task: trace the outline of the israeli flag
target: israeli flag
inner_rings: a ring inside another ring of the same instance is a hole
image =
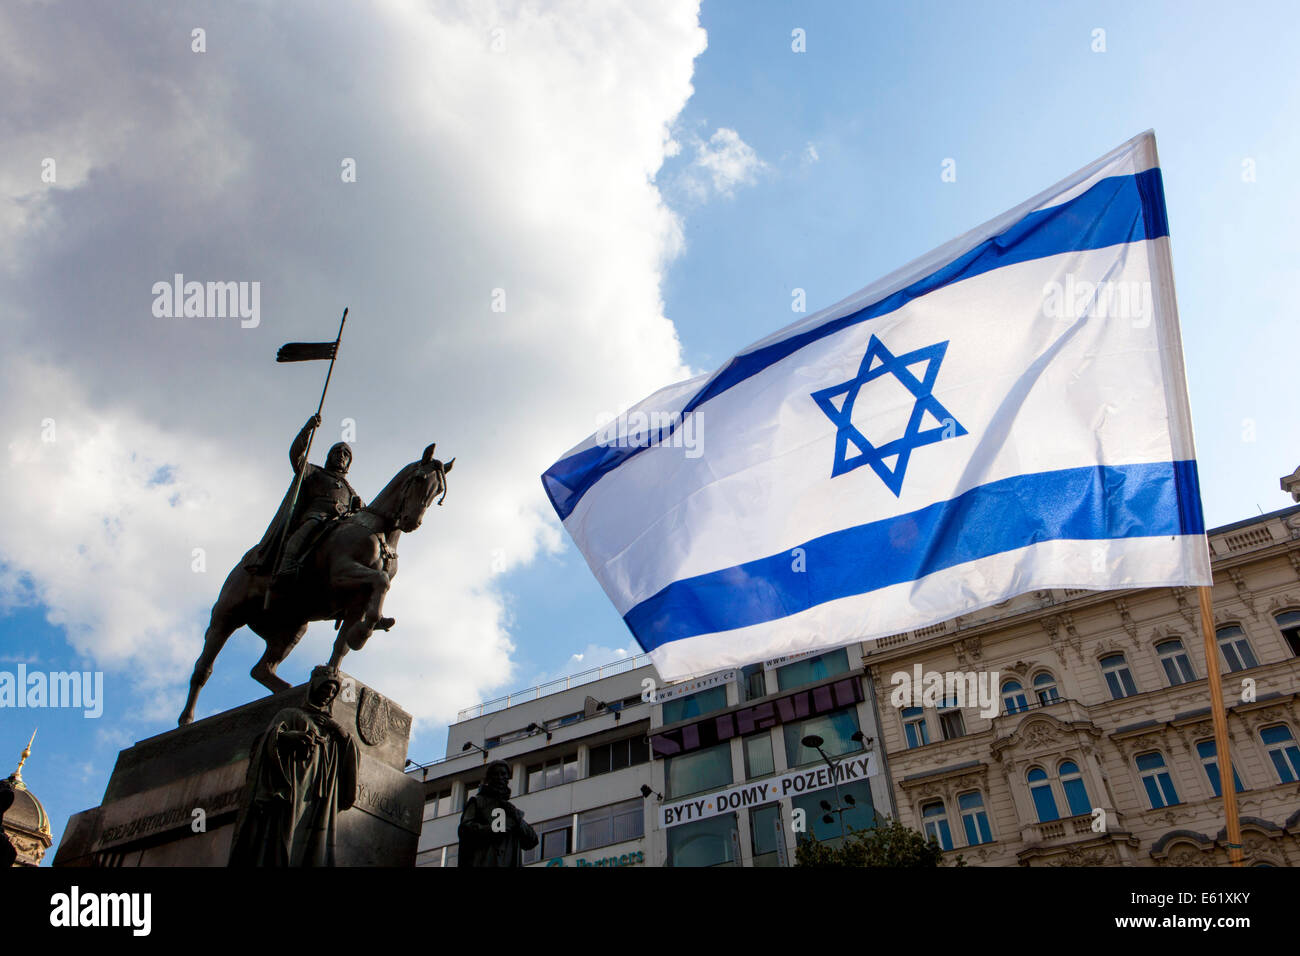
[[[1179,330],[1162,182],[1153,132],[1147,131],[1036,197],[844,300],[745,349],[716,372],[660,390],[570,451],[542,476],[547,495],[605,591],[666,680],[925,627],[1038,588],[1110,589],[1211,584]]]

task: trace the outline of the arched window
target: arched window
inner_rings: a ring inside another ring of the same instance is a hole
[[[1196,680],[1196,676],[1186,652],[1181,641],[1176,638],[1159,643],[1155,647],[1158,657],[1170,685],[1174,686]]]
[[[1102,658],[1099,662],[1106,682],[1113,699],[1120,699],[1137,694],[1136,686],[1127,664],[1125,656],[1121,653],[1115,653]]]
[[[1257,666],[1257,661],[1243,629],[1238,625],[1232,624],[1217,629],[1216,637],[1229,672],[1237,671]]]
[[[1039,705],[1047,705],[1060,700],[1056,681],[1052,674],[1045,671],[1036,675],[1033,679],[1033,684]]]
[[[1263,728],[1260,733],[1281,783],[1296,782],[1300,777],[1300,750],[1291,731],[1287,726],[1279,724]]]
[[[1002,696],[1006,714],[1014,714],[1028,709],[1027,698],[1020,683],[1014,680],[1007,680],[1002,687]]]
[[[940,799],[921,806],[924,832],[927,837],[933,837],[945,851],[953,848],[951,835],[944,804]]]
[[[1300,610],[1289,610],[1275,615],[1275,621],[1293,655],[1300,656]]]
[[[1047,773],[1039,767],[1033,767],[1028,772],[1026,777],[1034,804],[1039,823],[1046,823],[1060,819],[1055,799]]]
[[[1163,757],[1158,751],[1136,756],[1136,764],[1152,809],[1157,809],[1176,804],[1180,802]]]
[[[1091,813],[1092,808],[1083,779],[1078,766],[1075,762],[1067,760],[1062,762],[1057,770],[1071,815],[1076,816]]]
[[[959,809],[967,842],[971,846],[992,842],[992,837],[982,795],[977,791],[971,791],[958,795]]]

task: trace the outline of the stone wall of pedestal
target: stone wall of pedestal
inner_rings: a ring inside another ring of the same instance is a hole
[[[111,866],[225,866],[236,820],[242,805],[250,748],[281,708],[305,702],[309,685],[304,684],[144,740],[120,753],[100,806],[72,816],[67,825],[54,860],[54,866],[104,865]],[[333,706],[333,716],[356,740],[360,753],[357,800],[353,808],[340,813],[337,836],[338,865],[371,866],[413,866],[422,820],[422,789],[403,773],[411,725],[410,715],[388,699],[345,674],[342,689]]]

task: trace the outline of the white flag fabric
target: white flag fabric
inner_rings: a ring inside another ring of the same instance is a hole
[[[1211,584],[1177,315],[1162,183],[1153,133],[1148,131],[1012,210],[831,307],[754,344],[714,373],[660,390],[570,451],[542,476],[547,495],[608,596],[666,680],[925,627],[1038,588],[1108,589]]]

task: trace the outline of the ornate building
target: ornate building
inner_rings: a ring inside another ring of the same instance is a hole
[[[901,821],[932,835],[969,865],[1225,865],[1227,844],[1196,588],[1158,588],[1126,591],[1041,590],[954,621],[865,645],[864,662],[876,688],[882,737]],[[1300,526],[1300,507],[1293,507],[1210,531],[1215,625],[1246,865],[1300,866]],[[929,674],[944,675],[944,690],[921,703],[893,694],[895,688]],[[972,691],[974,678],[987,680],[993,706],[981,707]]]
[[[12,790],[13,802],[0,816],[4,834],[18,854],[13,866],[37,866],[52,843],[52,838],[49,820],[42,803],[27,787],[22,778],[22,767],[31,753],[31,747],[35,733],[22,753],[17,768],[7,779],[6,784]]]

